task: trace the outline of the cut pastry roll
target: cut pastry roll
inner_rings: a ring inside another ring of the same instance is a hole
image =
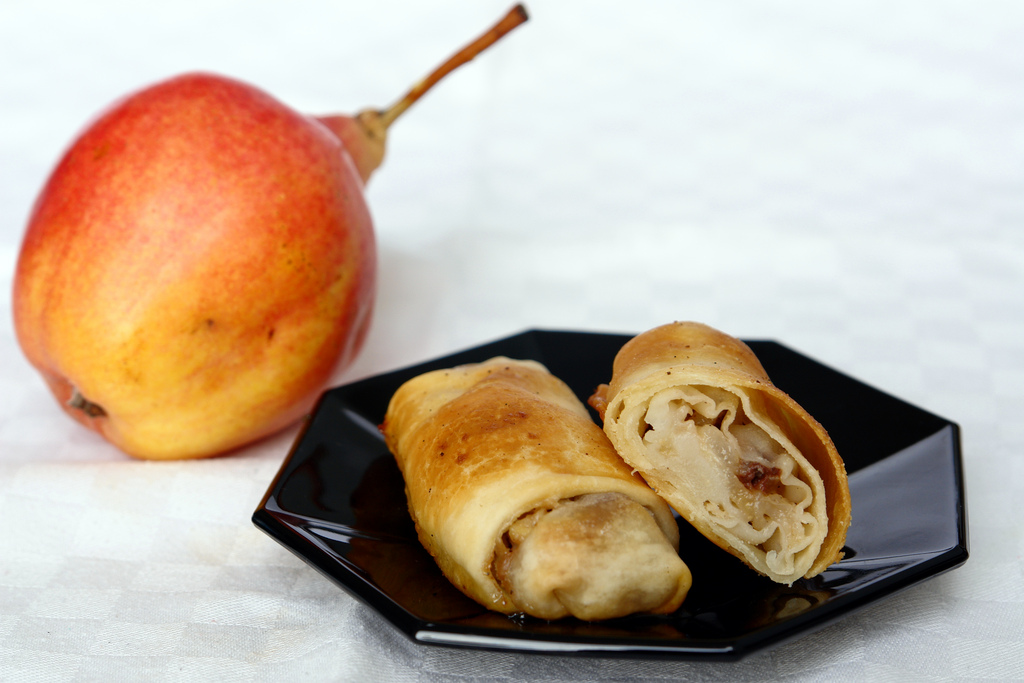
[[[628,341],[615,357],[611,382],[598,388],[589,401],[604,420],[604,430],[623,459],[703,535],[773,581],[787,584],[817,575],[840,558],[850,520],[851,503],[844,464],[825,429],[789,396],[772,384],[754,353],[741,341],[702,324],[678,322],[651,330]]]
[[[403,384],[392,397],[381,429],[404,477],[408,504],[419,538],[449,580],[464,593],[489,609],[508,614],[525,613],[548,620],[572,615],[583,620],[601,620],[639,612],[666,613],[678,609],[691,584],[690,572],[678,555],[678,525],[668,505],[620,459],[575,393],[538,363],[498,357],[482,363],[426,373]]]

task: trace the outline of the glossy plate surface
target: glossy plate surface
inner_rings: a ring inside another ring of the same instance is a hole
[[[863,384],[773,341],[748,341],[772,379],[827,428],[847,466],[853,505],[853,519],[843,560],[815,578],[784,587],[759,576],[680,521],[680,553],[693,573],[693,586],[683,606],[674,615],[634,616],[595,624],[569,619],[552,622],[490,613],[458,592],[444,577],[418,541],[407,511],[401,476],[377,429],[393,392],[406,380],[425,371],[501,356],[541,361],[585,400],[595,387],[610,378],[612,358],[629,336],[577,332],[533,330],[413,367],[369,378],[325,392],[252,518],[257,526],[382,615],[414,641],[464,647],[609,656],[732,660],[814,631],[863,606],[964,563],[969,555],[958,425]]]

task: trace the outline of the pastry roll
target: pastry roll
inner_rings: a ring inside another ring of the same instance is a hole
[[[852,508],[844,465],[825,429],[790,397],[772,384],[752,350],[739,340],[699,323],[676,322],[647,331],[626,343],[615,357],[610,384],[600,386],[589,401],[604,420],[604,429],[620,455],[691,524],[714,543],[778,583],[790,584],[798,578],[815,576],[841,557]]]
[[[381,430],[404,476],[408,506],[420,540],[449,580],[464,593],[489,609],[508,614],[524,613],[548,620],[573,615],[584,620],[601,620],[638,612],[667,613],[678,608],[690,587],[691,573],[678,555],[678,525],[669,507],[621,460],[575,393],[538,363],[498,357],[485,362],[425,373],[403,384],[392,397]]]

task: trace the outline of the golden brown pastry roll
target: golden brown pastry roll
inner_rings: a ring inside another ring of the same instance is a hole
[[[621,460],[574,392],[538,363],[498,357],[485,362],[425,373],[403,384],[392,397],[381,429],[404,477],[409,510],[421,541],[453,585],[485,607],[505,614],[524,613],[548,620],[571,615],[584,620],[601,620],[638,612],[665,613],[678,609],[691,584],[690,572],[678,555],[678,526],[669,507]]]
[[[610,384],[600,386],[590,400],[604,420],[604,429],[620,455],[691,524],[713,542],[776,582],[789,584],[801,577],[813,577],[840,558],[850,520],[851,503],[844,464],[824,428],[790,397],[772,384],[752,350],[739,340],[699,323],[677,322],[648,331],[627,342],[616,355]]]

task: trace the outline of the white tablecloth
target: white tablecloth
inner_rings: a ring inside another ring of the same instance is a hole
[[[193,68],[222,72],[259,85],[303,112],[324,113],[384,105],[508,9],[505,3],[191,0],[161,3],[0,2],[0,512],[0,681],[217,680],[233,681],[702,680],[1024,679],[1024,32],[1024,5],[1018,2],[707,3],[534,1],[531,22],[441,85],[394,126],[387,162],[367,188],[380,246],[380,298],[368,346],[342,383],[536,327],[633,333],[673,319],[701,320],[743,338],[773,339],[962,425],[972,553],[967,565],[859,611],[818,633],[733,664],[595,659],[470,651],[417,645],[252,526],[250,518],[295,437],[295,428],[225,459],[154,464],[128,458],[63,416],[19,350],[10,321],[10,283],[26,216],[54,161],[80,128],[108,102],[144,84]]]

